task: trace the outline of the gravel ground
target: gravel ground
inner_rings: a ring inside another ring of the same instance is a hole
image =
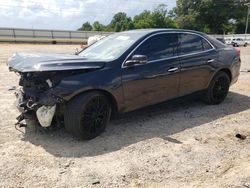
[[[14,129],[15,118],[18,114],[13,104],[15,97],[8,89],[17,84],[17,77],[13,72],[9,72],[4,62],[15,51],[38,52],[64,52],[73,53],[77,45],[42,45],[0,44],[1,53],[0,58],[0,100],[1,104],[0,109],[1,118],[0,123],[0,187],[210,187],[250,187],[250,73],[242,72],[238,82],[231,87],[229,95],[223,104],[215,106],[210,106],[189,97],[157,105],[133,112],[128,113],[117,119],[112,121],[104,134],[90,141],[76,141],[63,129],[52,131],[27,131],[24,135]],[[242,48],[242,70],[250,69],[250,48]],[[234,137],[238,133],[244,135],[246,139],[241,139]]]

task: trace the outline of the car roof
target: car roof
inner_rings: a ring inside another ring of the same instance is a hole
[[[117,33],[113,33],[116,34],[120,35],[125,34],[140,34],[142,38],[143,37],[146,37],[152,34],[168,32],[176,33],[181,32],[186,33],[184,32],[196,34],[201,36],[207,39],[214,47],[218,48],[225,47],[225,45],[220,42],[213,37],[210,36],[204,33],[197,31],[193,30],[181,29],[167,28],[161,29],[157,28],[159,29],[141,29],[131,30]]]
[[[159,29],[155,29],[151,28],[153,29],[138,29],[132,30],[121,32],[122,33],[128,33],[126,34],[133,33],[141,33],[143,36],[143,34],[145,35],[154,33],[163,32],[189,32],[196,33],[202,35],[204,35],[204,33],[198,31],[183,29],[177,29],[169,28]]]

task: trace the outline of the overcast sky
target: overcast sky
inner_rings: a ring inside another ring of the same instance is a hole
[[[132,16],[137,14],[146,9],[151,10],[161,3],[167,4],[168,9],[174,8],[176,1],[174,0],[0,0],[0,27],[10,27],[27,28],[50,29],[54,29],[75,30],[81,26],[83,22],[89,21],[92,23],[97,20],[105,24],[109,23],[112,18],[114,14],[121,11],[127,13],[127,15]]]

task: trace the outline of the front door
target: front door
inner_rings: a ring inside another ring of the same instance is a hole
[[[150,37],[143,42],[131,55],[127,60],[131,59],[133,55],[146,55],[148,59],[147,63],[142,65],[124,66],[122,69],[122,77],[124,96],[126,109],[124,110],[127,111],[160,102],[168,99],[173,98],[178,96],[178,92],[180,72],[180,64],[177,55],[177,47],[178,39],[177,34],[171,33],[161,33]]]

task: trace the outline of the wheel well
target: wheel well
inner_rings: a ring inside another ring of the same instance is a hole
[[[111,106],[112,110],[111,115],[112,116],[116,115],[118,111],[118,105],[116,100],[112,94],[104,90],[100,89],[92,89],[90,90],[89,90],[82,92],[78,94],[72,98],[69,100],[71,100],[76,97],[83,94],[91,92],[100,92],[105,95],[110,102],[111,102]]]
[[[226,68],[220,70],[221,72],[225,72],[229,77],[231,82],[232,80],[232,75],[230,70]]]

